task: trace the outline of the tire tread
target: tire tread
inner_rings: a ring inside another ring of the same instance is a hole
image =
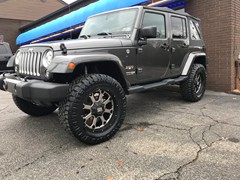
[[[109,76],[101,74],[91,74],[89,75],[85,75],[77,78],[70,84],[69,89],[69,93],[67,97],[60,103],[59,108],[59,117],[60,123],[64,126],[65,130],[76,137],[81,141],[86,144],[98,144],[108,140],[113,136],[115,135],[115,134],[121,126],[125,117],[126,111],[126,98],[125,93],[122,87],[116,80]],[[83,94],[86,88],[98,82],[107,82],[118,89],[122,98],[123,98],[123,105],[121,108],[121,116],[119,120],[119,121],[111,132],[106,136],[97,138],[93,137],[86,136],[82,133],[75,134],[75,129],[69,125],[69,112],[70,106],[75,106],[74,101],[77,96]]]

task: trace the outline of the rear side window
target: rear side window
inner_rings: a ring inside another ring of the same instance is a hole
[[[186,21],[184,18],[176,17],[172,16],[171,18],[172,30],[172,38],[177,39],[185,39],[187,38],[187,34]]]
[[[199,27],[199,24],[194,22],[190,20],[189,22],[190,26],[190,32],[192,41],[193,40],[200,40],[201,39]]]
[[[146,12],[144,15],[143,23],[142,27],[156,26],[157,28],[157,37],[160,38],[166,38],[166,31],[165,20],[165,16],[161,14],[152,13]]]
[[[0,44],[0,54],[7,54],[8,53],[6,47],[2,44]]]

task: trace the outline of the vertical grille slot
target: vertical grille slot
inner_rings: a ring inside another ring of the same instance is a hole
[[[37,72],[36,72],[38,77],[39,75],[40,77],[40,69],[41,57],[42,53],[38,53],[38,56],[36,64],[37,64],[37,69],[36,67]]]
[[[38,76],[40,76],[41,59],[42,53],[40,52],[23,52],[22,59],[20,60],[19,67],[19,73],[23,75]]]

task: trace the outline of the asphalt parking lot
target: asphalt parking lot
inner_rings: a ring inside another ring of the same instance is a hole
[[[217,179],[240,179],[240,96],[218,93],[207,91],[205,97],[199,103],[189,103],[183,101],[175,88],[167,89],[159,89],[128,96],[128,106],[127,115],[123,126],[113,139],[105,143],[94,146],[88,146],[81,143],[64,131],[58,121],[57,112],[49,116],[38,118],[31,117],[18,110],[11,99],[11,95],[0,91],[0,179],[60,179],[119,180],[144,179],[148,180],[155,179],[191,179],[195,180],[206,179],[212,180]]]

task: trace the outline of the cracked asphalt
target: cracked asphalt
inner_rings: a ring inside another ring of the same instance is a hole
[[[240,180],[240,96],[208,91],[202,100],[196,103],[184,102],[174,86],[169,88],[158,89],[128,96],[128,106],[127,115],[121,130],[110,141],[94,146],[86,146],[64,131],[58,121],[57,112],[49,116],[38,118],[31,117],[19,111],[12,101],[10,93],[0,92],[0,179],[54,179],[125,180],[144,179],[148,180],[179,179],[208,180],[223,179]]]

